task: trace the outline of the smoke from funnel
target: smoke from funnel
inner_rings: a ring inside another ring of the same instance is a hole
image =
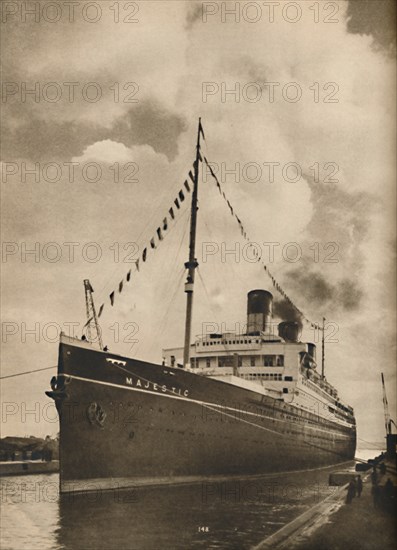
[[[359,308],[363,294],[363,292],[358,286],[357,282],[347,278],[342,279],[333,283],[326,280],[322,274],[311,271],[307,271],[303,272],[299,270],[292,270],[287,275],[289,280],[288,286],[294,289],[296,294],[300,294],[305,297],[306,301],[316,305],[322,305],[331,303],[340,305],[345,311],[353,311]],[[291,311],[291,315],[299,315],[287,302],[286,305]],[[276,303],[273,311],[276,311]],[[283,304],[281,310],[285,309]]]
[[[297,323],[301,329],[303,325],[302,318],[298,311],[286,300],[282,299],[273,303],[273,311],[274,315],[281,319],[285,321],[293,321]]]

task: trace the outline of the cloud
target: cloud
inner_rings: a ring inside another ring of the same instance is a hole
[[[128,111],[113,120],[110,127],[103,126],[99,120],[95,123],[84,120],[63,121],[59,119],[37,118],[37,114],[25,105],[19,109],[12,109],[13,114],[6,117],[3,129],[3,141],[2,154],[4,160],[16,160],[20,158],[29,158],[33,162],[53,160],[62,160],[81,155],[83,150],[94,142],[107,139],[120,142],[127,146],[147,144],[159,153],[175,158],[178,151],[178,138],[185,128],[184,119],[176,112],[171,112],[150,101],[145,101],[140,104],[130,107]],[[18,123],[13,123],[16,116]]]
[[[396,38],[396,32],[394,23],[396,19],[396,3],[392,0],[378,0],[376,3],[371,0],[350,0],[347,11],[348,21],[348,31],[352,33],[365,34],[372,35],[375,44],[395,54]]]
[[[382,30],[381,15],[373,22],[358,13],[359,6],[338,1],[338,24],[313,23],[311,10],[295,25],[278,18],[272,25],[263,19],[258,24],[222,22],[219,14],[202,22],[198,3],[164,2],[140,2],[138,24],[115,24],[109,10],[97,25],[84,22],[37,25],[33,20],[4,26],[4,38],[13,48],[4,65],[3,80],[29,84],[55,82],[77,82],[75,101],[69,102],[66,95],[59,102],[20,100],[20,92],[4,103],[3,159],[29,163],[97,161],[103,168],[103,179],[96,184],[79,177],[70,185],[65,174],[59,183],[3,181],[5,239],[31,242],[101,241],[104,259],[95,266],[79,259],[70,265],[65,257],[57,265],[9,262],[5,267],[6,311],[29,312],[30,296],[45,296],[51,286],[52,298],[43,317],[66,319],[84,316],[81,281],[89,276],[95,288],[95,300],[104,301],[126,273],[127,263],[114,260],[114,244],[136,243],[146,246],[171,206],[194,160],[198,116],[202,116],[207,140],[201,145],[208,158],[229,170],[250,163],[279,162],[274,183],[239,181],[228,175],[222,186],[255,242],[298,242],[305,254],[294,266],[279,256],[271,267],[295,303],[316,322],[322,314],[338,323],[340,342],[327,350],[328,378],[340,384],[343,396],[355,405],[364,426],[363,394],[355,390],[364,373],[373,389],[378,377],[373,367],[382,356],[382,368],[393,373],[391,342],[393,338],[394,230],[391,223],[394,200],[395,103],[392,88],[396,72],[388,51],[373,47],[389,34]],[[139,323],[139,356],[158,361],[161,346],[182,341],[184,293],[174,288],[187,258],[188,209],[185,204],[177,223],[151,256],[122,302],[104,314],[111,325],[120,310],[121,319]],[[270,288],[261,268],[243,260],[222,262],[219,254],[199,266],[206,289],[198,278],[194,333],[199,335],[203,318],[233,324],[244,315],[246,292],[254,287]],[[211,181],[200,184],[199,238],[232,248],[241,242],[239,230]],[[108,166],[132,161],[139,165],[138,182],[117,185]],[[22,364],[30,354],[32,344],[7,347],[7,364]],[[295,161],[302,167],[302,178],[295,183],[286,182],[280,167]],[[298,82],[303,96],[296,104],[283,99],[282,88],[288,82]],[[85,100],[81,92],[89,81],[99,84],[104,95],[96,104]],[[256,103],[245,100],[240,92],[246,83],[262,84],[262,96]],[[137,103],[128,103],[124,84],[138,83]],[[202,90],[205,82],[218,85],[218,92],[203,101]],[[276,100],[270,103],[263,82],[276,81]],[[338,263],[324,261],[333,249],[323,247],[336,242]],[[120,340],[117,351],[131,353],[130,345]],[[48,361],[52,351],[43,348],[39,363]],[[222,88],[238,92],[222,98]],[[382,422],[374,422],[368,430],[373,434]],[[276,300],[275,311],[281,311],[285,304]],[[324,102],[331,92],[338,102]],[[312,256],[318,243],[319,262]],[[349,369],[339,370],[349,357]],[[336,167],[333,182],[329,180],[332,167]],[[214,313],[206,296],[216,303]],[[120,93],[119,101],[114,100],[116,87]],[[381,417],[381,401],[376,414]]]
[[[74,162],[83,162],[89,160],[98,160],[109,163],[118,162],[126,162],[131,161],[131,152],[124,144],[115,142],[109,139],[97,142],[87,147],[84,151],[82,157],[75,157],[71,160]]]

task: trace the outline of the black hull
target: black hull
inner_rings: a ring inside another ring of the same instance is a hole
[[[192,481],[215,476],[242,476],[316,468],[352,460],[355,452],[356,439],[355,428],[341,425],[259,393],[185,371],[139,361],[76,346],[72,344],[60,343],[57,387],[47,394],[55,399],[60,417],[60,456],[61,492],[126,486],[149,483],[153,484],[183,481]]]

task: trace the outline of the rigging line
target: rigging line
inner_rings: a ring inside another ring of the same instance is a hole
[[[213,236],[213,233],[210,227],[210,226],[207,222],[208,218],[206,209],[203,209],[201,216],[201,219],[203,219],[206,228],[212,241],[216,241]],[[243,286],[245,282],[245,281],[243,277],[240,275],[240,270],[235,267],[234,262],[231,262],[231,264],[228,264],[231,268],[232,273],[234,277],[240,281]],[[218,195],[218,193],[215,194]],[[242,240],[244,239],[239,239]]]
[[[212,313],[215,318],[215,312],[213,308],[212,303],[210,299],[209,294],[199,268],[198,266],[197,271],[198,275],[203,287],[206,298]],[[227,344],[223,343],[221,339],[221,344],[223,348],[224,352],[230,354],[231,350],[229,349]]]
[[[140,240],[146,231],[148,236],[150,234],[147,230],[148,228],[160,214],[164,207],[163,205],[163,201],[160,201],[157,208],[148,219],[146,224],[136,240],[136,245],[137,243],[139,247]],[[103,284],[101,289],[97,294],[101,294],[112,279],[118,267],[115,267],[112,273],[104,284]],[[145,237],[142,241],[143,244],[151,238],[149,236]],[[182,186],[179,183],[177,187],[176,185],[174,193],[178,193],[177,189]],[[175,226],[178,221],[177,219],[172,226]],[[142,244],[142,247],[138,250],[142,250],[145,246]],[[168,231],[169,232],[173,229],[170,227]],[[164,199],[166,198],[164,192]],[[168,210],[167,213],[168,216]]]
[[[188,210],[184,210],[178,218],[174,220],[174,223],[172,223],[167,231],[168,234],[170,234],[178,224],[181,221]],[[114,272],[114,270],[112,274],[103,288],[101,292],[103,292],[103,289],[108,285],[109,281],[113,278]],[[108,297],[104,296],[98,301],[105,301],[107,298]],[[134,264],[135,265],[136,265],[135,261]],[[129,265],[131,264],[126,264]]]
[[[157,209],[152,215],[149,219],[145,227],[140,234],[137,240],[139,241],[146,230],[151,223],[156,219],[159,214],[163,209],[163,201],[161,201],[158,206]],[[178,193],[178,188],[182,187],[179,183],[178,186],[175,186],[175,191],[172,192],[175,193],[173,194]],[[149,237],[145,237],[144,242],[150,239],[149,238]],[[165,191],[164,193],[164,199],[168,198],[168,194],[167,192],[167,197],[165,197]],[[177,220],[176,220],[173,225],[175,225],[179,221]],[[166,212],[167,216],[168,216],[168,211]],[[184,179],[187,179],[187,175],[186,178]]]
[[[379,443],[374,442],[370,442],[358,437],[357,438],[358,440],[371,445],[375,446],[375,448],[373,449],[367,449],[370,450],[379,450]]]
[[[181,266],[180,270],[178,272],[179,275],[177,283],[175,286],[174,292],[169,302],[161,320],[158,331],[160,337],[163,333],[165,325],[165,320],[168,315],[171,305],[174,301],[177,293],[181,287],[181,282],[185,273],[185,267]],[[190,216],[187,216],[185,226],[181,238],[179,245],[173,264],[175,264],[181,250],[183,242],[184,242],[189,222]]]
[[[2,376],[1,375],[0,379],[4,379],[21,376],[47,370],[54,369],[58,367],[56,366],[53,366],[44,368],[38,369],[36,369],[31,371],[27,371],[10,375]]]
[[[151,237],[145,235],[145,238],[141,240],[143,234],[147,231],[147,235],[151,235],[147,230],[148,227],[151,226],[153,220],[153,225],[155,225],[154,221],[160,214],[160,210],[164,209],[161,203],[156,210],[148,220],[144,228],[140,234],[137,238],[134,244],[138,245],[138,252],[139,257],[144,247],[143,243],[148,241]],[[98,294],[102,294],[105,289],[114,278],[119,266],[116,263],[116,265],[104,284],[103,284],[101,289]],[[135,262],[130,262],[133,263],[135,266]],[[171,231],[171,228],[168,230]]]
[[[177,291],[180,289],[182,280],[185,272],[185,269],[182,265],[176,275],[179,276],[174,292],[166,308],[158,328],[157,331],[157,336],[161,336],[163,333],[165,325],[165,320],[167,316],[172,303],[174,301]],[[187,216],[185,226],[183,230],[182,235],[176,255],[172,265],[176,264],[176,260],[180,253],[187,229],[189,220],[189,216]],[[135,351],[135,356],[136,356],[141,346],[141,341]],[[188,211],[186,209],[179,219],[182,219]]]
[[[215,312],[213,308],[212,303],[210,299],[209,294],[207,289],[199,267],[196,269],[203,287],[206,298],[212,313],[215,318]],[[230,355],[232,350],[229,348],[227,343],[224,343],[221,339],[221,344],[223,348],[224,352]]]
[[[293,308],[298,312],[304,321],[314,327],[318,330],[325,330],[316,323],[311,322],[287,295],[284,291],[282,287],[278,283],[275,278],[270,272],[269,269],[263,260],[261,255],[257,257],[257,262],[262,264],[268,276],[271,278],[273,285],[283,298],[288,301]],[[226,201],[231,211],[233,216],[237,219],[244,238],[251,247],[253,244],[245,231],[240,219],[237,216],[235,212],[221,187],[217,177],[211,170],[210,173],[217,185],[223,197],[224,201]],[[207,158],[205,161],[208,167],[210,163]]]
[[[190,218],[190,212],[189,210],[185,210],[176,223],[178,223],[179,220],[183,219],[184,216],[186,216],[185,225],[183,229],[181,238],[177,252],[175,256],[174,263],[177,259],[180,253],[184,240],[186,236],[188,226]],[[185,269],[184,266],[183,269]],[[187,216],[185,215],[188,214]]]
[[[165,328],[165,321],[168,316],[169,311],[179,289],[183,278],[185,274],[185,270],[182,266],[182,268],[180,268],[179,276],[176,287],[172,296],[168,304],[164,314],[161,320],[159,328],[157,332],[158,338],[162,336]]]

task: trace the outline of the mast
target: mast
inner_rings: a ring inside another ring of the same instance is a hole
[[[100,349],[103,350],[103,344],[97,315],[92,294],[94,291],[88,279],[85,279],[84,282],[85,296],[86,306],[87,322],[86,322],[88,341],[91,342],[96,341],[98,344]],[[92,332],[92,328],[96,334],[96,339],[94,339]]]
[[[196,152],[196,159],[194,165],[194,186],[192,195],[190,228],[189,251],[189,260],[184,265],[188,271],[187,278],[185,285],[185,291],[187,295],[186,311],[185,332],[184,346],[183,367],[186,368],[190,360],[190,347],[191,331],[193,304],[193,295],[195,275],[195,269],[199,266],[195,256],[196,234],[197,225],[198,195],[199,163],[200,157],[200,139],[202,131],[201,118],[199,118]]]
[[[391,421],[388,407],[388,403],[387,398],[385,385],[383,371],[381,374],[382,387],[383,397],[384,412],[385,422],[386,435],[388,435],[392,433],[391,426]]]
[[[322,330],[322,359],[321,374],[321,378],[324,379],[325,375],[325,317],[323,317]]]

